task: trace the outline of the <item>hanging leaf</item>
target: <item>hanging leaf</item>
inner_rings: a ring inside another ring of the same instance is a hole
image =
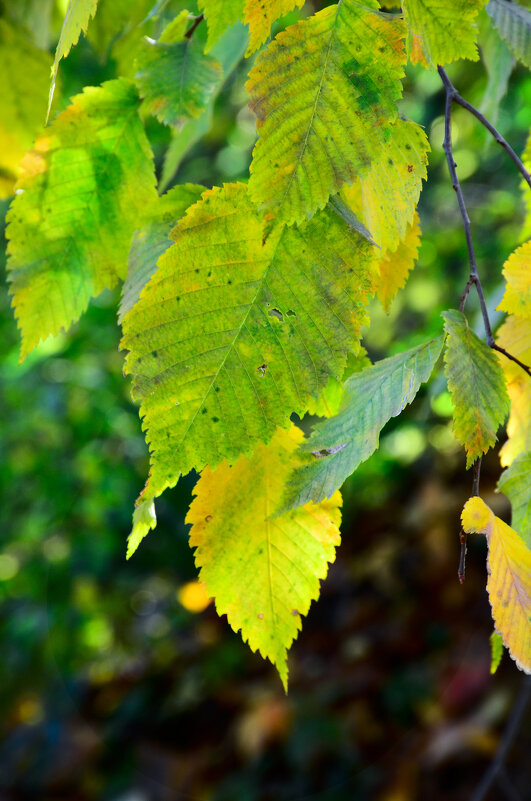
[[[457,59],[466,58],[474,61],[478,59],[477,43],[478,31],[476,22],[478,13],[485,4],[485,0],[421,0],[403,0],[402,5],[408,30],[408,52],[412,62],[433,68],[439,65],[447,64]]]
[[[462,528],[469,533],[482,533],[486,535],[488,546],[487,566],[488,574],[487,588],[495,626],[510,654],[520,669],[527,673],[531,673],[531,552],[516,532],[495,515],[478,496],[468,499],[462,513]]]
[[[208,595],[214,597],[218,614],[226,614],[233,631],[240,631],[244,641],[275,665],[287,691],[287,651],[301,628],[301,616],[307,614],[312,601],[318,598],[321,580],[325,578],[340,541],[339,529],[341,497],[338,492],[328,501],[316,505],[310,504],[271,520],[270,514],[280,501],[285,479],[297,460],[298,446],[303,438],[302,432],[293,425],[288,433],[280,429],[268,446],[260,445],[251,458],[241,456],[231,468],[225,461],[215,470],[206,467],[194,491],[195,496],[186,519],[192,526],[189,543],[195,550],[195,560]]]
[[[87,87],[38,139],[23,163],[24,173],[18,184],[19,191],[8,214],[8,270],[17,321],[22,333],[21,360],[25,357],[39,341],[66,328],[82,314],[92,297],[124,278],[127,270],[127,258],[132,234],[142,223],[156,199],[155,178],[150,147],[137,112],[138,100],[133,85],[120,78],[97,88]]]
[[[73,46],[77,43],[82,32],[86,32],[90,19],[94,17],[97,8],[98,0],[70,0],[63,23],[59,40],[56,50],[52,70],[52,75],[49,93],[48,114],[49,115],[54,93],[57,73],[61,59],[67,56]]]
[[[315,502],[331,496],[354,470],[377,449],[381,430],[391,417],[397,416],[416,396],[421,383],[427,381],[440,354],[443,341],[440,337],[413,349],[381,361],[349,377],[344,385],[344,395],[337,415],[314,426],[311,436],[303,446],[306,456],[303,464],[295,470],[288,483],[281,509],[294,508],[311,500]]]
[[[523,369],[501,354],[500,359],[507,384],[507,389],[511,405],[510,415],[507,425],[507,431],[508,439],[500,450],[500,461],[503,466],[509,466],[521,454],[531,450],[531,381]],[[500,328],[497,335],[496,343],[527,365],[531,365],[531,320],[510,315]]]
[[[517,59],[531,69],[531,12],[516,2],[505,0],[489,0],[487,11],[498,31]]]
[[[386,312],[389,312],[391,304],[397,293],[405,284],[408,276],[415,264],[420,244],[420,221],[416,213],[413,223],[409,225],[401,242],[395,252],[386,252],[382,258],[377,262],[380,273],[380,277],[377,288],[377,294]]]
[[[244,0],[198,0],[198,7],[204,13],[207,24],[208,32],[206,51],[208,53],[225,32],[227,28],[233,25],[243,17]]]
[[[517,249],[504,264],[503,271],[507,284],[504,297],[497,308],[517,316],[531,318],[531,239]]]
[[[160,493],[193,468],[200,470],[207,464],[214,468],[225,458],[231,461],[272,437],[278,425],[288,426],[291,412],[304,413],[310,398],[326,385],[330,374],[340,379],[349,351],[357,349],[368,296],[372,291],[375,275],[368,243],[328,209],[320,213],[300,229],[280,228],[263,244],[263,220],[249,200],[245,184],[229,184],[209,191],[188,211],[173,233],[174,244],[159,260],[158,269],[144,289],[140,300],[123,319],[123,348],[129,350],[124,371],[133,375],[133,396],[142,402],[141,410],[152,454],[150,478],[142,496],[143,502]]]
[[[531,549],[531,450],[521,454],[514,460],[509,468],[503,471],[498,482],[498,489],[508,497],[511,503],[512,511],[512,526]]]
[[[221,83],[222,79],[221,65],[210,55],[205,55],[200,41],[196,37],[184,38],[187,22],[187,14],[185,10],[166,28],[157,42],[145,41],[144,45],[137,57],[138,70],[135,76],[140,95],[143,99],[141,110],[144,114],[152,114],[164,124],[172,126],[181,126],[189,119],[198,118],[208,105],[209,100]]]
[[[304,220],[326,204],[330,195],[337,193],[344,183],[350,183],[359,175],[367,173],[373,160],[383,158],[391,135],[390,127],[397,117],[396,101],[400,96],[405,55],[403,49],[404,26],[400,19],[378,13],[376,0],[367,0],[364,6],[354,0],[343,0],[339,4],[331,6],[281,32],[258,57],[247,84],[260,135],[254,150],[249,187],[252,199],[288,223]]]
[[[374,162],[366,176],[350,186],[345,186],[341,194],[354,211],[358,211],[376,243],[385,251],[395,251],[405,236],[406,230],[413,220],[422,185],[422,180],[426,179],[427,154],[430,148],[426,135],[420,126],[412,122],[399,119],[390,127],[390,138],[387,144],[385,155],[382,159]]]
[[[160,196],[152,209],[151,217],[146,226],[134,233],[128,258],[128,267],[127,276],[123,286],[118,320],[121,323],[126,313],[133,307],[140,297],[140,293],[155,271],[158,259],[171,245],[170,234],[176,223],[185,213],[188,207],[197,202],[206,187],[192,184],[186,184],[175,186],[164,195]]]
[[[467,455],[467,469],[496,442],[498,428],[503,424],[509,411],[509,402],[504,375],[496,355],[470,328],[466,318],[460,311],[450,310],[442,313],[447,334],[445,353],[445,372],[454,408],[454,433],[457,439],[465,448]]]
[[[499,115],[499,108],[501,101],[507,93],[508,85],[515,63],[514,57],[494,27],[490,18],[486,13],[482,12],[480,20],[480,37],[479,41],[482,59],[488,74],[488,82],[485,89],[480,110],[494,125]]]
[[[250,31],[250,41],[246,56],[249,56],[263,44],[269,35],[272,24],[280,17],[290,12],[295,8],[301,8],[306,0],[246,0],[244,9],[245,15],[245,22],[248,23]]]
[[[26,151],[32,145],[35,135],[41,127],[46,113],[46,93],[48,88],[51,59],[48,54],[35,47],[20,30],[11,25],[5,19],[0,19],[0,70],[2,75],[6,76],[2,89],[2,100],[0,104],[0,198],[7,198],[13,194],[15,183],[20,174],[19,164]]]

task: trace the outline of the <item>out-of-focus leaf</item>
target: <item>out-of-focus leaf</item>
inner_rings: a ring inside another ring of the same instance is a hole
[[[488,82],[484,94],[481,106],[481,110],[493,124],[497,122],[500,102],[506,94],[510,77],[515,63],[514,57],[494,27],[488,15],[483,11],[481,17],[479,45],[482,57],[488,76]]]
[[[226,614],[230,624],[254,650],[274,663],[287,690],[287,651],[301,628],[301,616],[307,614],[312,601],[318,598],[321,580],[325,578],[340,541],[339,529],[341,497],[338,491],[329,501],[308,505],[271,519],[271,513],[280,501],[285,479],[297,461],[303,433],[293,425],[288,433],[280,428],[269,445],[259,445],[252,457],[241,456],[231,468],[225,461],[215,471],[206,466],[194,491],[195,496],[186,519],[191,525],[190,542],[208,595],[214,597],[218,614]]]
[[[531,549],[531,451],[519,455],[506,470],[504,470],[498,482],[498,489],[508,497],[511,503],[512,511],[511,525],[524,540]]]
[[[472,331],[466,318],[460,311],[450,310],[443,313],[447,335],[445,350],[445,372],[454,407],[454,433],[457,439],[465,448],[467,456],[467,469],[479,457],[495,444],[498,429],[504,421],[509,411],[509,402],[504,375],[496,354]]]
[[[489,0],[487,11],[500,34],[518,60],[531,69],[531,12],[516,2],[505,0]]]
[[[507,384],[507,389],[511,405],[510,415],[507,425],[507,431],[508,439],[500,450],[500,461],[503,466],[510,466],[517,456],[531,450],[531,380],[522,368],[501,354],[500,358]],[[531,365],[531,320],[510,315],[499,329],[496,340],[498,344],[526,365]]]
[[[242,19],[243,15],[244,0],[198,0],[198,7],[204,13],[208,30],[208,34],[206,52],[210,51],[215,44],[221,37],[225,33],[226,29]]]
[[[488,546],[488,554],[487,558],[488,574],[487,588],[495,626],[510,654],[520,669],[527,673],[531,673],[531,551],[514,530],[493,514],[489,507],[478,496],[468,499],[462,513],[462,528],[469,533],[482,533],[486,535]]]
[[[131,237],[135,229],[141,226],[157,198],[151,150],[138,114],[138,100],[134,86],[121,79],[106,83],[98,88],[87,87],[37,140],[34,149],[23,160],[24,173],[18,184],[19,189],[8,215],[8,267],[15,312],[22,335],[21,359],[25,357],[39,341],[66,328],[82,314],[91,298],[125,277]]]
[[[490,673],[495,674],[501,661],[503,654],[503,640],[501,636],[497,631],[493,631],[490,637],[491,653],[491,658]]]
[[[520,317],[531,318],[531,239],[517,249],[504,264],[503,271],[507,284],[504,297],[497,308]]]

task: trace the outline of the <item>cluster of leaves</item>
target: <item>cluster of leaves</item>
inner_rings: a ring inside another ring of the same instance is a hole
[[[151,472],[135,507],[128,557],[156,524],[154,500],[192,469],[201,473],[187,518],[201,580],[233,628],[276,667],[287,686],[287,654],[339,544],[340,486],[377,448],[382,427],[408,405],[431,375],[444,345],[447,382],[454,404],[455,432],[472,466],[492,445],[510,410],[500,487],[512,501],[514,534],[475,498],[462,513],[464,530],[485,532],[489,541],[489,590],[496,628],[521,668],[531,671],[529,478],[531,381],[518,364],[494,353],[471,329],[462,311],[444,312],[444,335],[371,365],[360,339],[370,297],[376,295],[387,310],[414,265],[421,237],[417,206],[430,149],[423,129],[398,111],[407,59],[431,69],[462,57],[477,59],[478,22],[497,54],[505,47],[528,66],[531,27],[529,11],[506,0],[446,2],[404,0],[401,14],[382,12],[376,0],[341,0],[285,28],[263,48],[276,19],[304,4],[300,0],[199,0],[199,17],[168,2],[136,4],[134,24],[111,46],[122,77],[85,90],[41,132],[18,166],[46,111],[45,76],[52,62],[13,22],[2,21],[0,53],[8,64],[17,37],[23,37],[34,74],[5,107],[0,133],[15,140],[0,173],[6,195],[18,177],[17,192],[8,217],[9,277],[24,358],[41,340],[70,326],[86,310],[91,298],[123,281],[119,314],[125,363],[151,452]],[[183,152],[205,132],[215,96],[236,62],[261,48],[249,73],[247,87],[258,130],[248,181],[209,188],[193,184],[178,185],[159,195],[146,121],[152,115],[173,131],[161,182],[166,187]],[[518,248],[504,266],[508,287],[500,308],[510,313],[498,336],[499,345],[526,364],[530,363],[529,245]],[[61,59],[102,14],[109,16],[101,30],[119,31],[121,8],[93,0],[70,0],[52,68],[49,113]],[[307,414],[323,417],[307,439],[293,420]]]

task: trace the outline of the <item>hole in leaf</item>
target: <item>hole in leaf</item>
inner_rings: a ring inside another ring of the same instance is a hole
[[[269,316],[274,317],[280,321],[281,322],[283,322],[284,318],[284,317],[283,313],[278,309],[274,308],[269,310],[269,313],[268,311]]]

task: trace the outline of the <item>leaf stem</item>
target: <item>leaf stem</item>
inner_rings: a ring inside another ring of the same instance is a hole
[[[202,13],[196,17],[192,25],[189,30],[185,33],[185,38],[190,39],[198,26],[202,22],[204,18],[204,14]]]

